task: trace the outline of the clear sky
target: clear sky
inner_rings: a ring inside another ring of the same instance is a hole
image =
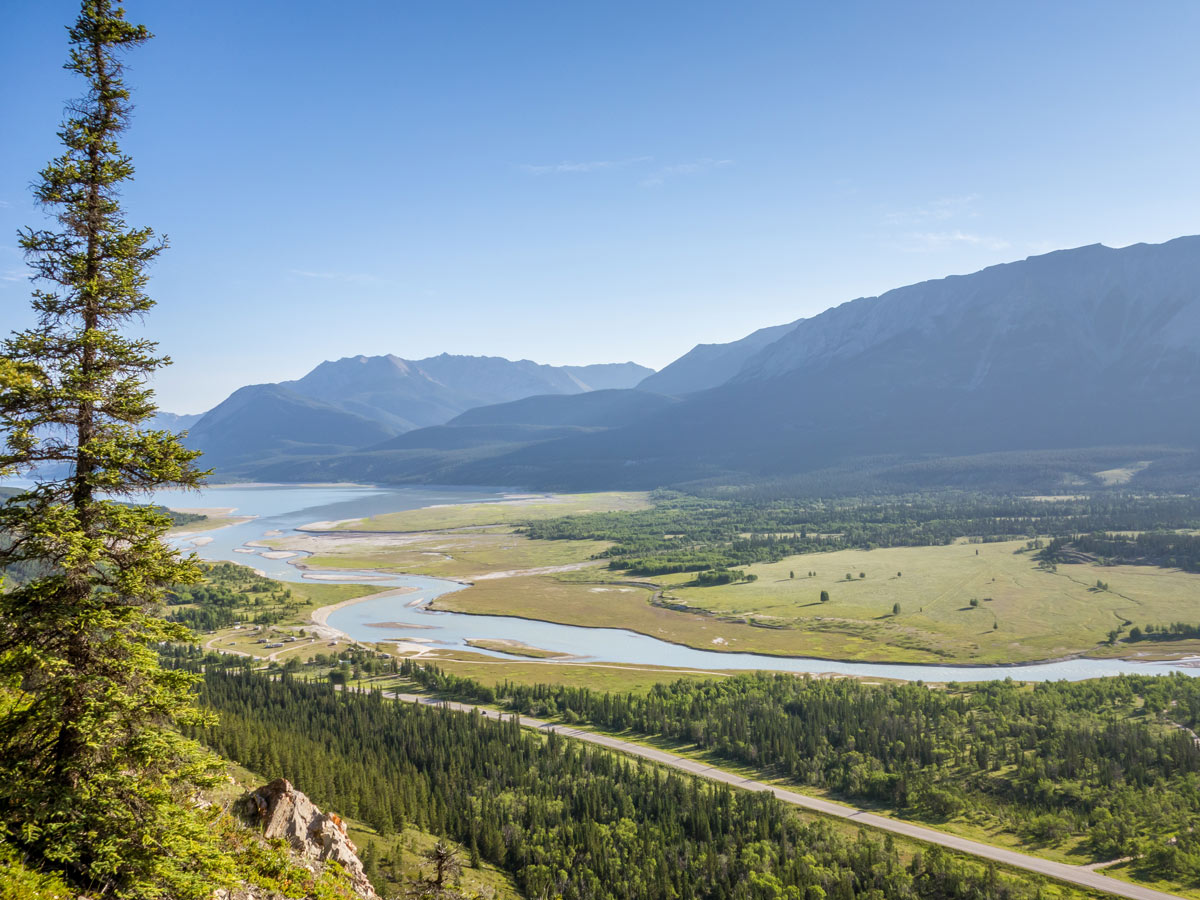
[[[444,352],[509,356],[559,364],[630,360],[659,368],[697,343],[724,341],[892,287],[1073,245],[1154,242],[1200,231],[1200,4],[1192,2],[664,2],[459,2],[455,0],[207,0],[126,0],[128,14],[158,36],[129,59],[137,113],[126,143],[139,171],[125,195],[130,220],[169,234],[173,246],[155,267],[152,292],[160,303],[144,327],[177,362],[157,383],[163,409],[201,412],[242,384],[298,377],[324,358],[391,352],[412,359]],[[51,156],[64,102],[81,88],[61,67],[77,3],[60,0],[0,0],[0,328],[26,325],[28,289],[14,231],[42,221],[28,187]]]

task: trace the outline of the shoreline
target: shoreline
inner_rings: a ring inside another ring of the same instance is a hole
[[[878,666],[938,667],[960,669],[969,674],[970,670],[999,668],[1017,669],[1068,662],[1079,658],[1103,662],[1127,662],[1150,666],[1157,664],[1171,664],[1200,669],[1200,655],[1188,655],[1173,659],[1141,659],[1133,657],[1092,657],[1087,655],[1095,650],[1084,650],[1052,658],[1018,662],[994,662],[986,663],[891,661],[852,659],[799,654],[789,654],[758,650],[719,649],[715,647],[698,647],[679,640],[656,634],[649,634],[624,625],[587,625],[561,622],[513,613],[502,614],[441,608],[435,605],[438,598],[433,598],[425,603],[430,610],[464,615],[497,616],[566,627],[624,631],[695,651],[729,655],[744,655],[768,657],[784,660],[810,660],[820,663]],[[763,671],[779,671],[764,668]]]
[[[377,484],[353,482],[248,482],[226,482],[205,484],[201,487],[208,489],[277,488],[380,488],[385,486]]]
[[[400,596],[411,593],[416,592],[417,588],[405,586],[381,592],[350,599],[315,609],[310,614],[310,622],[312,627],[321,630],[323,639],[340,639],[355,643],[368,643],[355,641],[350,635],[328,624],[328,619],[331,614],[341,609],[360,603],[369,599],[378,599],[390,596]]]
[[[354,583],[361,578],[367,581],[374,580],[385,580],[398,577],[423,578],[457,584],[469,587],[474,585],[474,581],[459,577],[430,575],[406,572],[395,572],[380,570],[378,575],[371,575],[359,576],[355,570],[322,567],[306,565],[304,560],[313,556],[312,551],[296,550],[297,558],[286,560],[288,564],[305,573],[304,577],[311,577],[306,573],[328,573],[331,577],[339,573],[346,573],[347,583]],[[322,580],[314,577],[313,580]]]
[[[230,514],[217,517],[210,517],[209,521],[202,521],[187,523],[169,528],[164,537],[170,540],[175,539],[186,541],[190,535],[198,535],[202,536],[219,530],[244,524],[259,517],[254,515],[239,516]],[[233,512],[237,508],[229,508]]]
[[[531,645],[519,640],[498,638],[466,638],[465,642],[468,647],[496,652],[511,656],[519,660],[535,659],[544,660],[562,660],[579,659],[578,655],[562,652],[549,650]]]

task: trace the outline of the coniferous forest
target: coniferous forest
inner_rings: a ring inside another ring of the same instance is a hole
[[[220,716],[219,722],[192,732],[225,755],[269,777],[286,774],[320,802],[363,819],[386,833],[411,825],[456,839],[480,857],[510,872],[526,896],[597,900],[633,898],[787,898],[791,900],[870,898],[1033,898],[1043,890],[1036,881],[1006,877],[991,868],[932,849],[903,860],[891,842],[861,833],[854,837],[823,821],[807,821],[770,795],[730,789],[553,735],[533,734],[514,722],[497,723],[478,715],[385,700],[379,695],[336,691],[329,685],[213,668],[205,676],[201,699]]]
[[[1112,538],[1102,547],[1080,547],[1081,552],[1100,552],[1116,561],[1134,561],[1195,570],[1197,538],[1177,534],[1175,530],[1200,527],[1200,498],[1174,495],[1148,496],[1116,492],[1046,501],[1034,498],[948,491],[916,495],[814,499],[746,493],[707,495],[658,490],[653,508],[637,511],[595,513],[531,522],[524,530],[533,539],[611,541],[614,545],[601,553],[612,568],[643,576],[728,568],[778,560],[797,554],[847,549],[944,545],[961,538],[994,541],[1044,537],[1081,540],[1078,535],[1106,531],[1147,532],[1135,541],[1119,542]]]
[[[833,681],[763,673],[659,685],[644,696],[606,693],[557,685],[486,685],[441,673],[436,667],[404,662],[401,673],[442,694],[500,703],[519,713],[589,723],[608,731],[658,736],[802,785],[830,790],[844,798],[888,807],[935,823],[961,816],[999,826],[1033,845],[1055,844],[1076,836],[1095,861],[1140,855],[1146,873],[1200,884],[1200,737],[1200,678],[1132,676],[1032,685],[993,681],[936,691],[920,683],[869,686],[850,679]]]

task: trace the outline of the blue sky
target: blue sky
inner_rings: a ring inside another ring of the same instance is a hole
[[[1188,2],[828,3],[606,3],[347,0],[343,3],[128,0],[126,10],[158,35],[128,60],[138,114],[126,141],[139,173],[125,194],[130,219],[169,234],[173,246],[155,267],[152,292],[160,304],[144,327],[177,362],[157,383],[162,407],[184,413],[209,408],[240,384],[297,377],[325,358],[392,352],[410,359],[445,352],[523,357],[558,364],[633,360],[659,368],[697,343],[724,341],[892,287],[1069,246],[1155,242],[1200,231],[1200,4]],[[76,2],[0,2],[0,325],[5,331],[29,323],[16,228],[43,221],[29,201],[29,183],[52,155],[64,100],[81,92],[61,66]]]

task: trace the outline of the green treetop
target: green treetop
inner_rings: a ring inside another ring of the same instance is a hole
[[[6,340],[0,368],[0,428],[4,435],[0,472],[33,475],[38,484],[0,507],[0,566],[37,574],[0,595],[0,836],[39,866],[54,868],[95,895],[196,897],[211,893],[210,872],[219,859],[191,797],[212,771],[212,759],[172,727],[196,718],[190,675],[159,668],[156,646],[188,635],[157,615],[165,587],[199,579],[195,562],[181,558],[162,541],[170,520],[147,506],[122,503],[156,487],[199,485],[203,476],[175,434],[140,428],[156,411],[146,377],[168,362],[149,341],[124,336],[122,327],[155,305],[146,293],[147,266],[166,245],[151,230],[127,225],[119,201],[119,186],[133,175],[133,166],[116,141],[128,124],[131,107],[122,79],[122,54],[151,38],[145,26],[130,24],[112,0],[84,0],[77,22],[69,29],[70,55],[66,68],[85,78],[88,93],[69,105],[59,136],[65,151],[41,172],[34,195],[57,223],[52,229],[22,231],[19,238],[35,276],[37,325]]]

